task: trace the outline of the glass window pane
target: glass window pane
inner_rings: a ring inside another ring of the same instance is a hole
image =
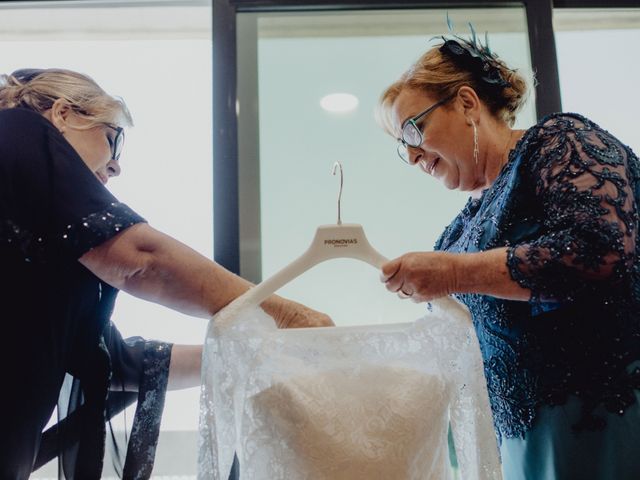
[[[241,156],[241,171],[249,172],[251,183],[259,170],[259,209],[262,277],[266,278],[290,262],[308,246],[318,224],[335,223],[338,180],[329,175],[333,161],[341,160],[345,172],[342,221],[362,224],[373,246],[386,256],[393,257],[409,251],[431,250],[437,237],[466,201],[467,194],[448,191],[433,179],[402,163],[397,156],[395,140],[385,135],[374,120],[374,108],[383,89],[393,82],[431,45],[437,42],[433,38],[447,33],[446,10],[430,10],[265,14],[242,14],[239,23],[239,55],[242,63],[251,42],[257,42],[257,80],[259,92],[259,165],[245,166],[253,159]],[[319,265],[282,289],[280,293],[331,314],[338,325],[382,323],[413,320],[423,313],[425,306],[399,300],[385,290],[374,270],[368,265],[345,259]],[[522,8],[448,10],[460,35],[469,35],[467,22],[472,22],[478,32],[489,31],[490,46],[510,65],[531,78],[530,58],[525,16]],[[319,100],[331,93],[349,93],[358,99],[357,108],[345,113],[332,113],[322,109]],[[240,89],[240,129],[252,130],[243,114],[249,110],[253,122],[254,106],[246,100],[250,92]],[[535,122],[534,101],[531,97],[516,126],[525,127]],[[239,81],[243,83],[246,71],[240,70]]]
[[[637,49],[640,44],[640,8],[623,10],[615,9],[558,9],[554,10],[554,25],[560,76],[562,103],[564,111],[581,113],[612,133],[636,152],[640,152],[640,136],[638,132],[638,113],[640,109],[640,97],[637,93],[637,86],[640,75],[640,65]]]

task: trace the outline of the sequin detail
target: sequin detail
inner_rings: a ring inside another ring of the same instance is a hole
[[[513,279],[532,292],[530,302],[514,302],[476,294],[466,294],[458,296],[471,310],[482,350],[489,393],[498,434],[507,438],[522,437],[535,421],[537,407],[563,405],[571,394],[582,402],[582,417],[573,430],[597,430],[605,426],[605,419],[595,409],[621,415],[636,401],[632,390],[640,388],[640,369],[627,369],[629,365],[640,358],[640,273],[637,202],[640,198],[640,163],[631,150],[591,121],[577,114],[556,114],[547,117],[526,132],[493,185],[478,199],[470,201],[437,241],[436,249],[454,252],[474,252],[508,246],[508,267]]]
[[[16,250],[20,252],[20,256],[24,261],[28,263],[33,261],[38,262],[42,262],[46,261],[47,244],[43,236],[31,233],[21,228],[9,219],[4,219],[0,224],[0,241],[3,247],[9,250]]]
[[[122,202],[112,202],[108,207],[101,211],[89,215],[76,223],[67,225],[58,233],[32,232],[22,228],[10,219],[4,219],[0,224],[0,244],[12,250],[18,250],[20,256],[26,262],[45,263],[66,253],[78,258],[88,251],[106,241],[132,225],[146,221]]]

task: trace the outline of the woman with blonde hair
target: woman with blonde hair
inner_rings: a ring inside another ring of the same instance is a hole
[[[118,289],[187,314],[207,318],[248,289],[250,284],[172,238],[150,227],[140,215],[118,200],[104,187],[110,178],[121,174],[119,161],[124,139],[124,128],[132,124],[131,116],[123,101],[106,93],[89,76],[62,69],[25,69],[0,77],[0,272],[5,339],[1,359],[5,389],[2,397],[3,433],[0,443],[0,478],[27,479],[34,467],[59,454],[63,453],[62,475],[67,478],[96,479],[101,476],[106,420],[120,408],[109,389],[125,394],[122,402],[141,397],[123,472],[125,478],[149,478],[166,386],[177,388],[198,384],[201,348],[133,339],[124,342],[109,320]],[[282,327],[331,325],[331,321],[325,316],[277,296],[262,304]],[[57,425],[41,435],[61,395],[60,412],[70,414]],[[65,373],[74,379],[61,394]]]
[[[453,293],[470,308],[481,347],[487,383],[506,479],[640,479],[640,404],[640,265],[638,233],[638,203],[640,199],[640,164],[631,149],[587,118],[576,114],[560,113],[547,116],[527,130],[513,130],[514,119],[526,96],[526,81],[482,44],[453,37],[430,49],[381,96],[379,117],[386,132],[398,139],[398,154],[402,161],[418,167],[447,187],[471,193],[467,204],[441,235],[433,252],[410,252],[384,265],[382,278],[389,290],[419,303]]]

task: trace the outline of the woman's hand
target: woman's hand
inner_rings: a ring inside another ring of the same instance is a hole
[[[307,307],[299,303],[280,297],[276,295],[272,295],[261,304],[264,311],[274,319],[278,328],[295,328],[335,326],[330,316]]]
[[[382,266],[381,281],[385,283],[388,290],[397,293],[400,298],[409,298],[416,303],[428,301],[445,296],[457,291],[458,281],[457,277],[458,263],[458,255],[445,252],[415,252],[408,253],[386,263]]]
[[[316,327],[334,326],[334,323],[328,315],[292,301],[285,301],[285,309],[279,317],[278,328],[293,328]]]
[[[334,323],[328,315],[308,308],[303,309],[285,317],[283,321],[278,324],[278,328],[293,328],[316,327],[321,327],[334,326]]]
[[[477,293],[510,300],[526,301],[530,299],[531,293],[528,289],[523,288],[511,278],[507,265],[507,249],[503,247],[482,252],[470,253],[424,252],[409,253],[388,262],[382,266],[381,280],[386,284],[387,289],[398,294],[399,298],[410,298],[415,302],[425,302],[454,293]]]

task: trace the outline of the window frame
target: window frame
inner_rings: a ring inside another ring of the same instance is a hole
[[[239,65],[236,39],[239,13],[382,10],[386,9],[447,8],[491,8],[523,6],[526,14],[532,66],[536,74],[536,113],[539,118],[561,110],[559,76],[552,22],[553,0],[495,0],[491,1],[447,0],[369,0],[361,1],[313,0],[213,0],[213,56],[214,109],[213,114],[214,136],[214,215],[215,235],[214,256],[216,261],[226,268],[254,282],[261,281],[260,221],[259,214],[259,179],[255,175],[250,179],[251,185],[245,185],[240,181],[247,178],[243,171],[246,167],[240,160],[239,149],[248,144],[257,143],[257,136],[252,143],[238,137],[238,83],[243,80],[237,73],[247,65]],[[253,164],[258,153],[253,151]],[[244,201],[249,195],[254,201]]]

